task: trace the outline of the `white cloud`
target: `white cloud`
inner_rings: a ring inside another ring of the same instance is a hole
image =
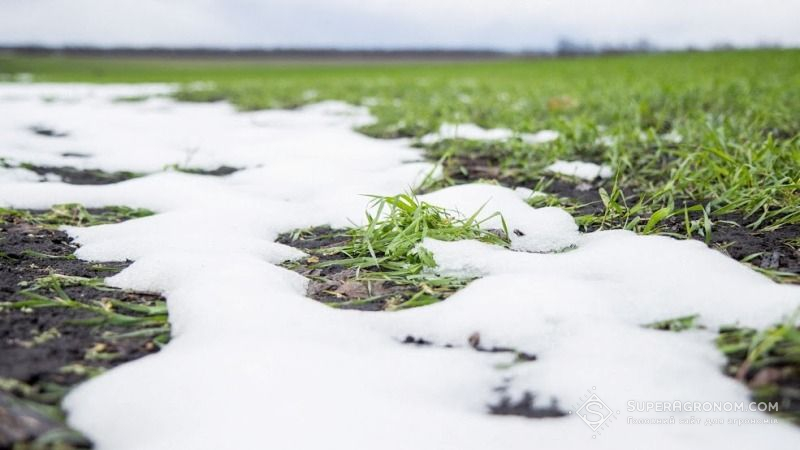
[[[402,47],[496,47],[512,49],[548,47],[561,36],[596,43],[620,43],[645,38],[663,46],[708,45],[725,42],[741,45],[775,42],[787,45],[800,45],[800,28],[795,24],[800,12],[800,2],[780,0],[749,1],[745,0],[575,0],[571,1],[541,0],[327,0],[115,0],[4,0],[0,5],[0,43],[17,43],[124,45],[288,46]]]

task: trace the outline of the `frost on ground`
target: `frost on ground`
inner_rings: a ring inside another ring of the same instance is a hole
[[[121,204],[154,209],[160,214],[112,225],[67,229],[81,245],[77,256],[89,260],[135,260],[131,266],[107,281],[115,287],[161,292],[167,298],[173,338],[162,351],[113,370],[77,388],[64,402],[72,425],[87,434],[100,449],[335,448],[427,449],[548,448],[649,448],[797,448],[800,431],[787,424],[714,426],[679,424],[680,419],[769,419],[759,412],[628,412],[628,401],[749,402],[748,388],[722,374],[723,358],[714,347],[715,327],[724,324],[763,326],[777,321],[800,305],[800,288],[774,283],[697,242],[611,231],[579,235],[569,215],[557,209],[533,209],[524,204],[518,192],[487,185],[456,186],[426,195],[424,200],[467,213],[486,203],[482,215],[502,211],[515,237],[511,250],[471,241],[424,243],[434,254],[442,274],[481,277],[443,303],[390,314],[335,310],[304,297],[307,280],[274,264],[302,254],[273,240],[283,231],[325,224],[338,228],[362,220],[368,194],[392,195],[408,189],[432,169],[410,142],[369,139],[350,130],[371,120],[365,110],[330,101],[297,110],[237,113],[227,104],[180,104],[160,97],[136,103],[113,103],[115,87],[0,86],[0,155],[10,161],[149,172],[147,176],[105,186],[77,186],[9,176],[0,168],[0,204],[38,209],[55,203],[78,202],[90,207]],[[488,407],[505,395],[515,401],[533,393],[537,407],[548,408],[555,401],[565,417],[541,419],[488,415]],[[615,414],[594,432],[576,413],[589,392],[598,395]],[[705,329],[671,333],[643,328],[642,324],[697,313]],[[210,168],[224,165],[244,168],[224,178],[161,171],[173,163]],[[535,362],[514,363],[514,354],[475,351],[479,348],[507,348],[538,356]],[[630,419],[666,418],[674,415],[676,424],[646,425],[629,423]],[[54,138],[30,132],[37,123],[68,133]],[[408,335],[432,344],[419,346],[402,344]],[[63,156],[67,151],[90,154],[79,161]]]

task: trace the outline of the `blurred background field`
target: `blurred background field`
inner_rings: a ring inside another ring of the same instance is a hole
[[[800,223],[800,124],[795,113],[800,109],[800,51],[775,49],[707,52],[673,52],[573,57],[460,59],[335,59],[177,56],[168,58],[118,56],[20,55],[9,53],[0,56],[0,71],[6,78],[61,82],[175,82],[183,84],[176,98],[187,101],[230,101],[240,109],[291,108],[331,98],[369,107],[378,120],[360,131],[378,138],[419,137],[437,130],[444,123],[473,123],[486,128],[504,127],[520,133],[551,129],[560,132],[561,139],[535,147],[518,140],[501,143],[456,140],[426,145],[430,158],[442,160],[446,176],[443,184],[479,179],[545,190],[563,180],[542,171],[555,160],[582,160],[610,165],[616,174],[612,180],[571,192],[553,188],[546,202],[570,208],[586,230],[604,227],[635,229],[640,232],[662,232],[711,239],[715,219],[731,221],[755,231],[768,231]],[[798,239],[786,237],[785,244],[796,248]],[[650,219],[659,211],[656,224]]]

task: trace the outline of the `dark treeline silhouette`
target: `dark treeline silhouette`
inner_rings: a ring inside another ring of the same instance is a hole
[[[175,47],[103,47],[81,46],[48,47],[44,46],[0,46],[0,52],[16,54],[50,56],[50,55],[134,57],[175,58],[244,58],[301,60],[350,59],[358,60],[385,59],[410,60],[461,59],[492,59],[510,57],[512,53],[488,49],[351,49],[326,48],[219,48],[199,47],[195,48]]]
[[[441,49],[437,48],[381,49],[303,48],[250,48],[174,47],[117,47],[71,46],[52,47],[36,45],[0,45],[0,53],[11,54],[47,56],[79,56],[177,58],[232,58],[315,61],[335,60],[473,60],[515,58],[536,58],[623,54],[632,53],[650,53],[666,51],[676,51],[676,49],[665,50],[644,39],[624,44],[595,44],[563,38],[557,42],[554,50],[536,50],[508,51],[492,49]],[[729,43],[720,43],[707,48],[686,47],[684,51],[723,50],[736,49]],[[761,48],[780,48],[779,44],[763,43],[754,47]]]
[[[612,44],[594,45],[590,43],[584,43],[571,40],[567,38],[563,38],[558,41],[556,47],[555,54],[561,56],[604,54],[644,53],[658,52],[659,48],[646,39],[641,39],[633,43],[613,45]]]

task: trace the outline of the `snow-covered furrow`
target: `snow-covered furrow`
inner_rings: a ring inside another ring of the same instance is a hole
[[[629,401],[750,402],[746,387],[722,374],[723,359],[713,345],[715,326],[733,323],[761,327],[781,319],[800,304],[800,288],[778,285],[701,244],[615,231],[580,235],[565,211],[529,208],[516,192],[496,186],[474,185],[449,188],[425,196],[424,200],[470,213],[488,201],[483,213],[503,212],[510,229],[519,230],[511,250],[474,242],[428,242],[442,273],[481,277],[443,303],[412,310],[384,314],[335,310],[305,297],[306,279],[274,264],[302,254],[273,241],[280,232],[316,225],[344,226],[362,220],[367,194],[396,194],[408,189],[433,169],[407,141],[373,140],[351,130],[371,119],[365,110],[330,101],[293,111],[236,112],[227,104],[180,104],[161,97],[137,103],[113,103],[115,87],[50,85],[0,86],[0,157],[16,162],[152,172],[147,176],[108,186],[75,186],[4,175],[0,168],[0,205],[41,208],[55,203],[80,202],[87,206],[122,205],[151,208],[160,214],[113,225],[67,229],[81,245],[77,255],[85,260],[135,260],[131,266],[107,281],[117,287],[158,292],[166,296],[174,338],[161,352],[117,368],[77,388],[65,401],[70,423],[93,439],[101,450],[256,448],[445,449],[616,448],[797,448],[800,431],[788,424],[705,426],[708,418],[768,418],[759,412],[628,412]],[[560,409],[574,412],[562,418],[535,419],[487,415],[487,405],[499,399],[495,388],[506,384],[514,399],[532,391],[543,408],[556,398]],[[697,313],[707,328],[678,334],[641,328],[644,323]],[[581,404],[593,392],[614,414],[597,432],[582,421]],[[467,342],[478,333],[483,347],[507,347],[537,355],[537,361],[508,366],[514,355],[475,351]],[[222,165],[244,168],[231,176],[216,177],[159,171],[172,164],[213,169]],[[30,132],[37,124],[66,132],[66,137],[47,137]],[[631,419],[672,417],[676,424],[646,425],[629,423]],[[428,347],[400,343],[408,334],[435,343]],[[62,155],[71,151],[91,155],[80,160]],[[677,423],[692,416],[702,419],[700,425]],[[136,87],[125,87],[126,95],[135,95]]]

